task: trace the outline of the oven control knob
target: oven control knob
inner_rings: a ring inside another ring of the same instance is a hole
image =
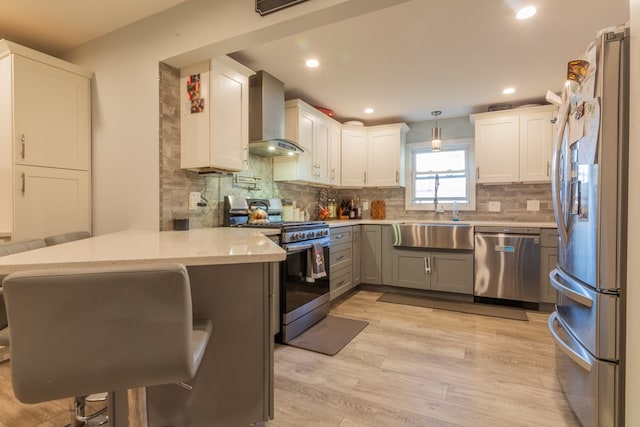
[[[299,233],[292,233],[291,232],[290,237],[292,241],[298,240],[299,235],[297,234]]]
[[[300,232],[299,234],[298,232],[298,236],[299,240],[304,240],[305,238],[305,234],[304,232]]]
[[[329,230],[323,230],[323,234],[324,236],[328,236],[329,234]]]
[[[307,238],[310,239],[308,238],[313,238],[315,235],[316,234],[312,231],[311,231],[307,233]]]

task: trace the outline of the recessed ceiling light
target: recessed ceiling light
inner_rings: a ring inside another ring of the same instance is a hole
[[[368,114],[372,114],[374,111],[374,109],[369,107],[367,108],[365,108],[364,113]]]
[[[521,20],[525,20],[530,18],[536,14],[537,10],[534,6],[527,6],[522,8],[517,12],[516,17],[517,19]]]
[[[319,66],[319,62],[318,60],[314,58],[311,58],[306,60],[306,66],[310,68],[315,68]]]
[[[510,87],[503,89],[502,93],[506,95],[515,93],[515,88],[511,87]]]

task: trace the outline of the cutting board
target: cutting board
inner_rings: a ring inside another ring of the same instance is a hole
[[[374,219],[385,219],[386,214],[386,210],[385,201],[381,200],[373,200],[371,203],[371,218]]]

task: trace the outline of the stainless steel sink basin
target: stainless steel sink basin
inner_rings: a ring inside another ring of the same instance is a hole
[[[402,247],[444,249],[463,250],[474,250],[474,227],[469,224],[441,223],[402,223],[393,225],[394,233],[394,246]]]

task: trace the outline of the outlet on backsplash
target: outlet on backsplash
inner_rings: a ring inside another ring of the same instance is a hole
[[[501,202],[499,201],[489,201],[488,206],[488,211],[491,212],[500,212],[501,210]]]
[[[540,204],[539,200],[527,200],[527,211],[539,211],[540,209]]]

